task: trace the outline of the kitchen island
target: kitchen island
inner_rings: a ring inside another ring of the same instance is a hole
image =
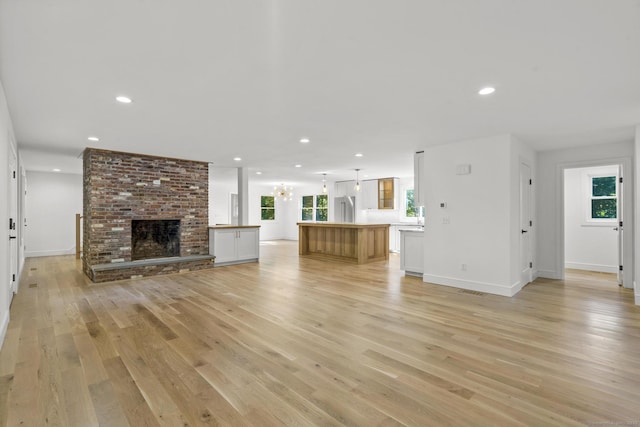
[[[299,255],[320,258],[346,261],[361,264],[389,259],[389,224],[371,224],[303,222],[298,222],[299,230]]]

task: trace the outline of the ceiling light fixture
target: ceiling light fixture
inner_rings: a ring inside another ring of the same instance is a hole
[[[234,157],[233,160],[236,161],[240,161],[243,159],[239,157]]]
[[[260,175],[263,173],[261,171],[257,171],[256,174],[256,175]]]
[[[495,92],[495,88],[491,87],[484,87],[478,91],[478,94],[483,95],[487,95],[491,94]]]
[[[295,168],[300,168],[303,166],[300,164],[295,164],[295,166],[294,164]]]
[[[127,104],[132,103],[132,99],[126,96],[117,96],[116,99],[118,102]]]
[[[99,138],[94,136],[91,136],[87,138],[89,141],[93,141],[95,142],[99,141]]]
[[[287,187],[283,182],[280,187],[275,186],[274,188],[274,192],[270,193],[273,197],[282,199],[284,201],[292,200],[293,192],[292,193],[293,187]]]
[[[310,142],[310,139],[308,138],[301,138],[300,140],[300,144],[301,143],[305,144]]]
[[[323,173],[323,185],[322,192],[326,194],[328,190],[327,191],[326,180],[326,173]]]
[[[363,154],[361,153],[357,153],[356,152],[355,157],[363,157]]]
[[[57,168],[55,168],[54,167],[53,172],[61,172],[61,169]]]
[[[358,192],[360,191],[359,174],[359,170],[361,169],[355,169],[356,173],[356,183],[355,188],[354,188],[356,192]]]

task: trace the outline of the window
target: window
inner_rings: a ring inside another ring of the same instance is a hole
[[[274,196],[261,196],[261,220],[275,220],[275,200]]]
[[[328,196],[325,194],[321,195],[316,195],[316,221],[328,221]]]
[[[302,196],[301,219],[303,221],[313,221],[315,216],[316,221],[328,221],[328,195],[318,195],[316,196]]]
[[[591,176],[590,213],[590,220],[615,220],[617,217],[617,181],[616,176]]]
[[[302,196],[302,218],[301,216],[302,221],[312,221],[313,219],[313,201],[314,197],[312,196]]]
[[[406,195],[405,200],[406,200],[405,209],[405,216],[408,217],[416,217],[418,216],[418,212],[416,206],[415,208],[414,199],[414,189],[407,189],[405,195]]]

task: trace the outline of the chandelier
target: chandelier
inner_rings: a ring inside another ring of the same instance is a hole
[[[284,185],[284,182],[280,187],[275,186],[274,191],[270,194],[276,198],[280,198],[284,201],[292,200],[293,192],[292,193],[293,187],[288,187]]]

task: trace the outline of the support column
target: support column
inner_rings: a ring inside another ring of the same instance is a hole
[[[248,212],[249,198],[248,181],[249,181],[247,168],[240,167],[238,170],[238,225],[249,225]]]

